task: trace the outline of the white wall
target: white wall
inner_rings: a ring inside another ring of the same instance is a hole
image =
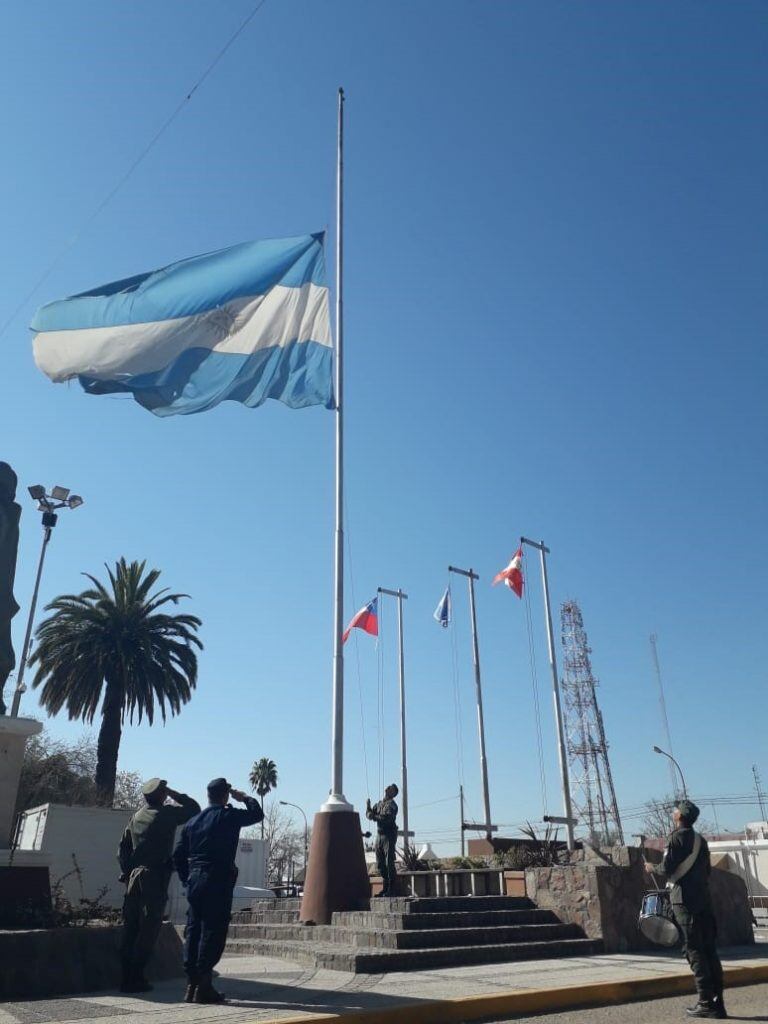
[[[82,896],[93,899],[102,887],[107,887],[104,903],[116,907],[122,906],[124,887],[118,880],[120,871],[117,859],[117,851],[121,836],[133,811],[48,804],[27,811],[22,816],[19,833],[19,850],[41,850],[49,856],[51,885],[63,878],[62,887],[70,902],[77,903]],[[265,841],[255,839],[240,839],[236,860],[239,871],[238,885],[263,887],[265,872]],[[175,922],[183,921],[186,914],[186,902],[178,878],[174,873],[169,890],[168,916]],[[73,854],[77,861],[82,881],[82,891],[77,875],[71,873],[74,867]]]
[[[714,840],[708,843],[711,853],[726,853],[735,866],[736,872],[745,882],[750,897],[768,897],[768,840],[764,839],[750,840]]]
[[[26,850],[41,850],[50,857],[50,875],[52,887],[61,879],[64,893],[71,902],[77,903],[82,895],[90,899],[95,898],[101,888],[107,886],[104,903],[118,907],[122,905],[124,886],[118,882],[120,871],[117,859],[118,846],[124,829],[132,814],[130,810],[117,810],[101,808],[47,804],[27,811],[22,816],[19,837],[19,848]],[[80,878],[74,871],[74,857],[80,870]]]

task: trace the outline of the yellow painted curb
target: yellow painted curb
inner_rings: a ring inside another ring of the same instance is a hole
[[[500,993],[469,996],[437,1001],[407,1002],[381,1009],[309,1014],[291,1017],[272,1018],[259,1024],[312,1024],[331,1021],[341,1021],[346,1024],[446,1024],[452,1021],[456,1024],[495,1016],[499,1017],[532,1014],[591,1006],[619,1004],[666,996],[683,995],[694,991],[693,976],[687,973],[574,985],[543,989],[521,989]],[[768,963],[725,969],[725,988],[768,982]]]

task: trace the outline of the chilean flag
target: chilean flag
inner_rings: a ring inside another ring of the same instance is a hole
[[[378,598],[375,598],[361,609],[352,619],[343,634],[343,643],[346,643],[352,629],[357,628],[361,629],[371,635],[378,637],[378,625],[377,608]]]
[[[514,591],[519,598],[522,598],[524,586],[524,580],[522,570],[522,547],[519,547],[508,566],[496,575],[492,581],[494,586],[500,582],[504,581],[509,588]]]

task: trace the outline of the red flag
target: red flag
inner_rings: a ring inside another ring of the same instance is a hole
[[[361,609],[352,619],[343,634],[343,643],[346,643],[352,628],[359,628],[372,635],[378,637],[378,627],[377,606],[378,598],[375,598]]]
[[[519,598],[522,598],[524,586],[524,580],[522,570],[522,547],[519,547],[508,566],[496,575],[493,580],[493,586],[498,583],[504,581],[509,588],[514,591]]]

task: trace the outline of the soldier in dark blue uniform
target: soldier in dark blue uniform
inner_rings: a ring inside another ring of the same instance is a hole
[[[231,913],[233,891],[237,875],[235,860],[241,828],[260,822],[264,811],[257,800],[234,788],[223,778],[216,778],[207,787],[209,806],[186,824],[174,852],[173,861],[181,881],[186,887],[189,906],[185,934],[184,964],[188,979],[185,1002],[220,1003],[226,998],[212,987],[212,971],[224,952]],[[246,805],[244,810],[235,809],[227,804],[230,796]]]

